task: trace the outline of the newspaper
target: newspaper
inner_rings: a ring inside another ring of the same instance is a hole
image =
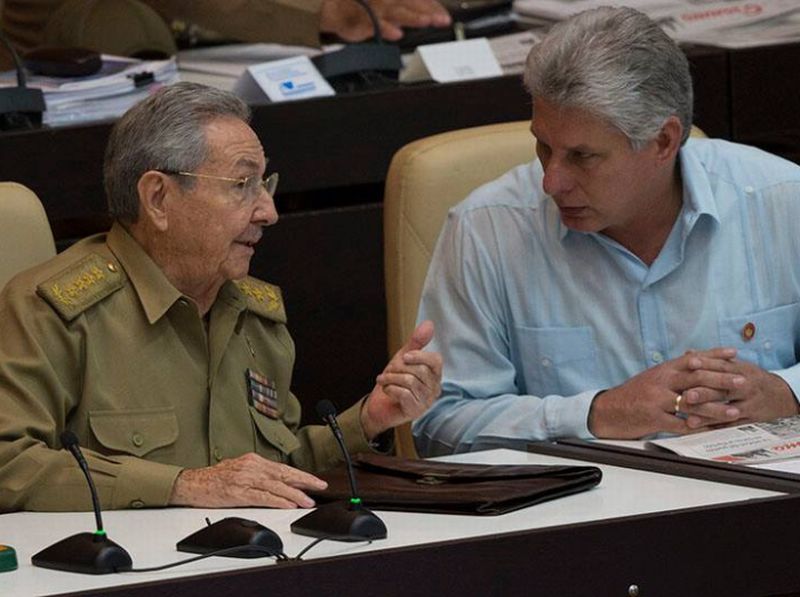
[[[800,0],[620,0],[614,3],[603,0],[514,0],[514,10],[523,17],[553,21],[561,20],[587,9],[609,4],[629,6],[642,11],[660,24],[669,35],[679,42],[704,44],[730,48],[750,47],[800,41]]]
[[[742,464],[752,464],[800,457],[800,414],[768,422],[750,423],[732,427],[676,437],[648,441],[648,446],[654,445],[684,456],[723,462]]]

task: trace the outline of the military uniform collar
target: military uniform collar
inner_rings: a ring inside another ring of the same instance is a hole
[[[159,266],[155,263],[141,246],[120,223],[115,221],[107,237],[107,245],[122,265],[142,305],[149,322],[154,323],[164,315],[175,302],[182,298],[182,294],[173,286]]]

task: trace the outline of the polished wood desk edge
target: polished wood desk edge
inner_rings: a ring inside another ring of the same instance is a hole
[[[305,595],[322,590],[334,595],[362,596],[455,595],[530,595],[533,586],[537,595],[624,595],[629,585],[638,583],[646,596],[712,596],[786,594],[800,589],[800,567],[786,567],[785,554],[796,552],[796,537],[800,536],[800,496],[789,495],[616,518],[330,557],[267,566],[93,590],[62,595],[171,596],[210,594],[221,591],[243,597],[268,593],[285,597]]]
[[[563,439],[556,442],[533,442],[528,445],[529,452],[581,460],[698,479],[793,494],[800,493],[800,476],[784,472],[759,469],[681,456],[667,452],[640,449],[575,439]]]

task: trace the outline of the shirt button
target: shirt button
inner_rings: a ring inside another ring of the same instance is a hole
[[[770,341],[765,341],[763,344],[763,348],[766,350],[771,350],[772,346]]]
[[[134,446],[137,447],[141,447],[144,443],[144,438],[142,434],[137,432],[134,432],[131,437],[131,441]]]
[[[658,351],[654,351],[651,355],[651,358],[653,362],[657,363],[661,363],[664,359],[664,357],[662,353]]]
[[[754,192],[754,188],[752,186],[748,185],[749,186],[745,186],[744,189],[747,194],[751,194]]]
[[[546,358],[542,358],[541,363],[543,367],[548,368],[550,367],[552,363],[550,359],[545,357]]]
[[[213,455],[214,457],[217,461],[221,461],[222,459],[222,455],[221,450],[217,447],[215,447],[213,451]]]
[[[183,307],[184,307],[188,306],[189,302],[185,299],[182,298],[178,300],[178,304]]]
[[[139,509],[144,507],[145,505],[144,501],[140,500],[141,499],[137,499],[130,502],[130,507],[133,508]]]

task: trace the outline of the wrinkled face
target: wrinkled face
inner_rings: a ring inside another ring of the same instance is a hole
[[[657,159],[656,141],[652,141],[636,153],[624,135],[614,127],[583,110],[563,107],[538,99],[534,101],[534,116],[531,129],[537,140],[536,151],[545,172],[543,183],[544,191],[557,203],[563,224],[572,229],[585,232],[604,232],[612,236],[617,232],[629,230],[648,208],[653,196],[657,170],[664,167]]]
[[[236,182],[207,178],[192,178],[190,186],[182,190],[177,184],[172,187],[177,190],[176,200],[170,202],[170,209],[168,234],[171,264],[177,268],[183,279],[199,286],[221,285],[224,281],[240,279],[247,275],[255,244],[260,240],[263,227],[274,224],[278,217],[272,197],[259,185],[249,192]],[[265,174],[266,160],[258,138],[246,123],[231,117],[223,117],[211,121],[204,127],[210,154],[206,161],[193,171],[197,174],[242,179],[253,176],[260,178]]]

